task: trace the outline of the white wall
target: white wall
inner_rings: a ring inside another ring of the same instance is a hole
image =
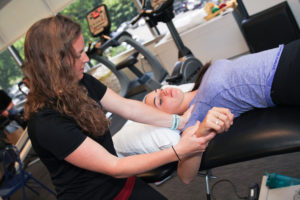
[[[300,0],[287,0],[287,2],[288,2],[291,9],[293,13],[297,23],[300,29]]]
[[[185,31],[179,32],[184,44],[193,52],[194,56],[200,60],[203,64],[209,61],[214,61],[219,59],[230,58],[249,52],[249,49],[238,25],[234,17],[233,12],[228,12],[227,14],[218,16],[206,22],[190,27],[192,25],[188,22],[185,27],[180,27]],[[154,46],[155,55],[158,55],[158,58],[161,62],[170,75],[173,70],[174,65],[177,60],[178,55],[178,51],[176,46],[174,42],[171,37],[167,36]],[[201,20],[198,18],[193,16],[193,23],[195,23],[195,20]]]
[[[264,10],[269,8],[275,5],[285,1],[286,0],[242,0],[247,11],[249,15],[250,16]]]

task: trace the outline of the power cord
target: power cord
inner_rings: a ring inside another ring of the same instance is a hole
[[[214,190],[215,186],[219,184],[220,183],[225,182],[230,183],[230,184],[233,188],[235,194],[237,198],[242,199],[248,199],[248,196],[241,196],[237,193],[237,189],[235,185],[234,186],[233,182],[227,179],[222,179],[216,182],[212,185],[211,193],[212,199],[213,199],[217,200],[216,199],[213,194],[214,194]]]

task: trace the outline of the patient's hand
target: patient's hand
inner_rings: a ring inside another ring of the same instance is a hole
[[[191,116],[193,108],[194,108],[194,105],[192,105],[181,117],[180,115],[180,119],[178,129],[181,130],[185,127],[186,124],[189,120]]]
[[[221,133],[228,130],[233,123],[234,116],[233,115],[229,109],[225,108],[217,107],[213,107],[213,108],[209,110],[206,116],[200,125],[196,133],[197,136],[201,136],[206,135],[212,132],[219,133]]]

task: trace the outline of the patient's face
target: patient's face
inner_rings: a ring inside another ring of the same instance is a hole
[[[175,114],[180,114],[181,109],[183,102],[184,96],[184,92],[181,90],[177,88],[167,88],[163,89],[158,89],[149,93],[146,98],[145,101],[146,104],[151,106],[168,113]]]

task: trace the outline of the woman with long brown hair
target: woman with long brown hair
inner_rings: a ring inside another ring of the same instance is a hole
[[[229,128],[230,118],[223,124],[213,128],[208,124],[197,124],[184,132],[184,136],[177,145],[165,150],[145,155],[140,155],[123,158],[117,158],[108,128],[109,122],[106,118],[102,109],[115,113],[125,118],[159,126],[178,128],[183,128],[190,115],[189,112],[179,118],[157,110],[138,101],[126,99],[118,95],[91,76],[84,73],[84,64],[90,60],[84,52],[84,42],[80,26],[69,18],[60,15],[53,17],[46,18],[37,22],[28,30],[25,40],[25,56],[24,75],[28,77],[30,90],[25,107],[26,118],[28,119],[28,132],[34,149],[49,171],[59,199],[166,199],[162,195],[134,176],[135,175],[152,169],[164,164],[185,158],[203,152],[209,142],[217,133]],[[213,120],[214,115],[207,116]]]

